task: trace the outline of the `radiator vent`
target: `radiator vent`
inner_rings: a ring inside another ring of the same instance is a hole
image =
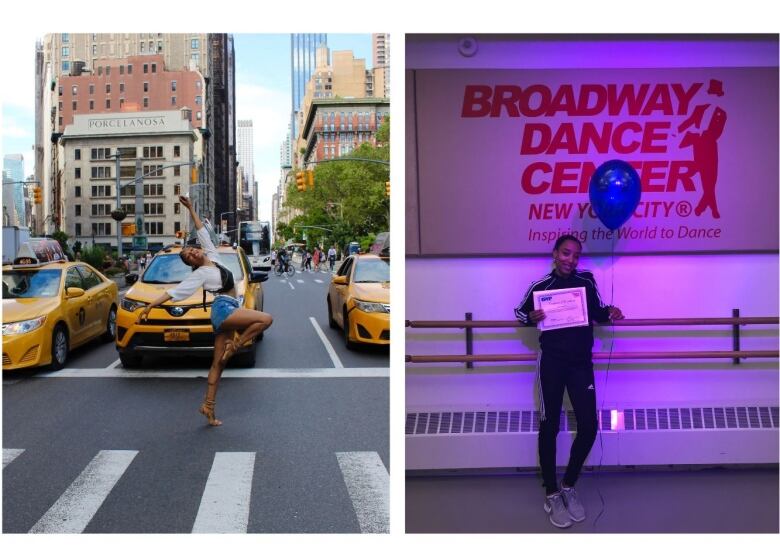
[[[756,429],[776,429],[780,426],[778,407],[744,407],[660,408],[627,409],[623,411],[623,431],[666,431],[722,429],[727,430]],[[465,434],[538,433],[540,418],[539,412],[535,410],[504,410],[500,411],[467,411],[409,412],[406,417],[405,432],[407,436]],[[560,432],[577,432],[576,418],[572,410],[562,410],[560,417]],[[598,413],[600,430],[607,432],[613,431],[611,410],[603,410]]]

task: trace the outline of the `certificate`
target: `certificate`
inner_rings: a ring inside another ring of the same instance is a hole
[[[546,317],[536,325],[542,331],[579,326],[585,326],[589,325],[586,292],[584,287],[540,291],[533,292],[534,309],[545,311]]]

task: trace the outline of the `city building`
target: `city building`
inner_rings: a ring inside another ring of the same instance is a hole
[[[352,99],[317,99],[312,102],[302,129],[302,142],[304,146],[303,163],[315,162],[337,158],[348,154],[365,142],[376,146],[376,131],[390,111],[390,101],[386,98],[356,98]]]
[[[373,96],[390,98],[390,35],[385,33],[372,34],[373,70]]]
[[[70,113],[124,113],[133,111],[174,110],[185,106],[193,110],[192,124],[200,130],[194,154],[203,161],[199,175],[202,184],[196,206],[205,218],[216,219],[222,211],[235,211],[236,196],[234,92],[234,67],[232,37],[224,34],[114,33],[47,34],[36,46],[36,120],[35,175],[42,182],[43,205],[36,205],[36,220],[41,220],[35,231],[50,233],[60,228],[63,214],[63,160],[59,137],[66,132]],[[85,88],[78,84],[74,109],[71,78],[84,78]],[[196,88],[194,94],[185,83],[194,78]],[[128,65],[132,65],[133,86],[129,79]],[[90,96],[89,82],[94,84],[93,100]],[[144,91],[144,83],[148,83],[148,91]],[[177,86],[173,95],[173,80]],[[124,81],[124,95],[120,92]],[[148,72],[142,73],[145,64]],[[196,76],[180,76],[189,73]]]
[[[237,120],[237,156],[242,178],[242,182],[237,191],[239,194],[239,208],[242,213],[241,218],[246,220],[254,219],[257,214],[257,210],[255,206],[257,191],[257,183],[254,176],[254,156],[253,137],[254,129],[252,120]]]
[[[299,127],[297,119],[302,107],[307,84],[317,65],[317,49],[327,45],[327,34],[291,34],[291,85],[292,89],[291,132],[292,137],[291,146],[295,143]]]
[[[197,187],[190,188],[190,167],[186,163],[200,162],[194,155],[194,147],[200,134],[192,125],[190,111],[184,109],[133,113],[77,114],[60,139],[63,163],[61,182],[63,199],[62,228],[74,240],[116,249],[118,223],[110,216],[117,204],[117,179],[123,183],[120,195],[121,207],[129,215],[122,223],[138,229],[139,216],[148,242],[147,249],[154,251],[174,242],[176,231],[189,229],[189,216],[177,201],[178,195],[189,193],[194,200],[202,190]],[[143,177],[143,212],[136,209],[136,184],[131,182],[137,177],[137,168]],[[122,242],[125,253],[132,249],[132,229],[126,226]],[[119,170],[118,178],[116,154],[121,151]]]
[[[10,225],[27,226],[28,221],[25,214],[24,189],[24,157],[20,154],[6,154],[3,158],[3,204],[6,208],[4,212],[4,225]],[[6,214],[9,222],[6,224],[5,219]]]

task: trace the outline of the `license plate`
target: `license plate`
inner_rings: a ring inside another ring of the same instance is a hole
[[[164,334],[164,342],[186,342],[190,341],[190,334],[189,330],[173,329],[165,329]]]

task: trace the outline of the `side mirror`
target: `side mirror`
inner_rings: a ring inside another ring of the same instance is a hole
[[[85,294],[85,290],[81,288],[74,287],[70,287],[66,289],[66,298],[69,299],[83,296]]]
[[[268,277],[268,273],[266,272],[253,272],[250,279],[250,282],[255,283],[261,283],[267,281]]]
[[[332,283],[333,283],[337,285],[346,285],[348,284],[347,277],[344,275],[340,276],[337,276],[332,279]]]
[[[131,285],[135,284],[137,282],[138,278],[138,274],[136,273],[130,273],[125,276],[125,280],[126,284]]]

